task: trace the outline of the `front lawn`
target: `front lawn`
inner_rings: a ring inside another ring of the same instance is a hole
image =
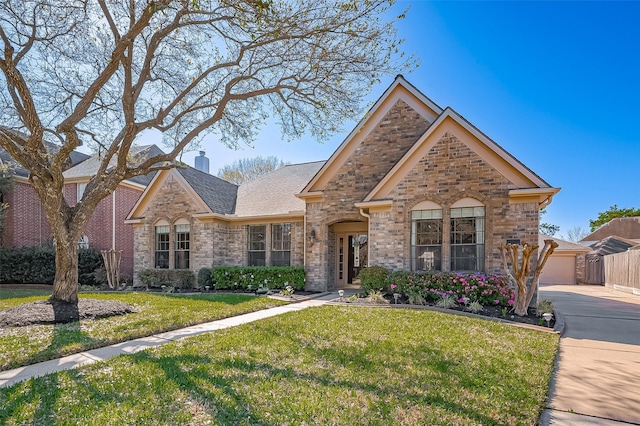
[[[415,425],[535,425],[544,404],[558,342],[558,335],[508,326],[504,324],[424,310],[393,309],[347,306],[322,306],[284,315],[171,343],[165,346],[33,380],[0,390],[0,424],[83,424],[298,425],[302,424]]]
[[[130,304],[137,309],[138,313],[57,325],[35,325],[4,328],[0,334],[0,371],[57,358],[62,356],[187,326],[216,320],[280,305],[286,303],[268,298],[237,294],[184,296],[141,293],[86,293],[79,296],[93,299],[116,300]],[[0,310],[45,298],[41,296],[29,296],[28,292],[14,293],[16,297],[7,299],[0,299]]]

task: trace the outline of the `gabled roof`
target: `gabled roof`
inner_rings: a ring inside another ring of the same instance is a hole
[[[293,212],[304,212],[305,202],[294,195],[299,193],[309,181],[320,169],[326,163],[323,161],[290,165],[287,165],[261,176],[254,180],[244,183],[239,187],[235,215],[239,217],[251,217],[287,214]]]
[[[186,193],[194,202],[198,211],[197,215],[228,215],[234,212],[238,186],[209,174],[187,166],[188,167],[173,168],[159,171],[145,189],[127,217],[126,222],[135,222],[145,217],[145,212],[153,200],[159,193],[165,181],[171,177],[176,180]]]
[[[553,188],[546,182],[522,163],[451,108],[447,107],[429,127],[413,146],[365,198],[364,203],[386,199],[399,182],[431,149],[446,133],[454,134],[457,138],[511,182],[515,186],[509,196],[516,197],[537,197],[541,203],[548,200],[560,190],[557,188]]]
[[[95,175],[99,169],[102,162],[100,154],[96,153],[85,161],[67,170],[63,174],[64,178],[68,180],[72,180],[89,179]],[[137,160],[163,154],[163,151],[155,145],[140,146],[132,147],[129,154]],[[147,175],[137,176],[127,179],[127,181],[133,182],[146,187],[151,181],[155,174],[155,172]],[[116,164],[117,158],[114,156],[109,163],[108,169],[113,168]]]
[[[401,99],[426,119],[430,123],[435,120],[437,116],[441,114],[442,110],[439,106],[406,80],[402,75],[398,75],[393,82],[375,103],[345,139],[314,177],[308,183],[298,195],[302,198],[312,196],[314,192],[321,191],[327,183],[340,167],[350,156],[371,131]]]
[[[170,176],[174,176],[184,189],[192,198],[200,210],[195,216],[201,219],[212,217],[229,220],[241,220],[251,218],[269,217],[295,214],[300,216],[304,214],[305,202],[295,196],[318,171],[325,162],[313,162],[285,166],[238,186],[217,177],[190,167],[173,169],[160,171],[149,184],[128,216],[126,221],[136,221],[145,216],[146,209],[155,196],[159,194],[163,182]]]
[[[628,239],[640,239],[640,217],[625,217],[623,218],[615,218],[605,224],[592,233],[584,237],[581,241],[587,242],[598,241],[610,236],[614,235]]]
[[[616,236],[609,236],[591,245],[592,250],[588,255],[605,255],[618,253],[627,251],[629,249],[637,245],[637,242],[620,237]]]
[[[231,214],[235,211],[236,197],[238,190],[237,185],[191,167],[179,168],[175,169],[185,180],[208,207],[212,213],[225,214]]]
[[[370,110],[298,196],[302,198],[319,197],[326,185],[366,137],[380,122],[394,105],[400,100],[404,101],[425,118],[429,124],[427,130],[367,196],[356,206],[365,207],[365,204],[378,205],[385,202],[398,183],[429,151],[447,132],[451,132],[477,154],[511,182],[513,186],[509,194],[511,198],[536,200],[541,204],[548,204],[552,197],[561,189],[552,187],[540,177],[451,108],[442,109],[399,75],[373,106]]]
[[[555,248],[554,253],[563,254],[574,254],[586,253],[590,251],[590,248],[571,242],[543,234],[539,234],[538,239],[538,245],[542,248],[544,245],[544,240],[552,239],[554,241],[559,245]]]

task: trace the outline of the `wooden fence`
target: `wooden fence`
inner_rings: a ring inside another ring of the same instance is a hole
[[[617,285],[640,290],[640,250],[632,250],[630,251],[604,256],[605,282],[607,286],[612,286]]]

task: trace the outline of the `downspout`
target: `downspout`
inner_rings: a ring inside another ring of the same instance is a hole
[[[116,212],[115,195],[116,197],[115,190],[112,194],[112,249],[115,250],[116,240]]]
[[[306,266],[307,266],[306,261],[307,255],[306,257],[307,247],[307,233],[306,229],[307,225],[307,212],[306,201],[305,203],[305,209],[303,219],[303,267],[306,272]]]
[[[368,243],[367,246],[367,265],[365,266],[369,267],[370,261],[370,251],[371,247],[370,228],[371,224],[370,223],[370,214],[364,213],[364,209],[360,208],[359,210],[361,215],[366,218],[367,218],[367,239]]]

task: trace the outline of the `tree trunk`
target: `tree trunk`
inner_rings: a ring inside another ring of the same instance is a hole
[[[77,303],[78,299],[78,243],[77,239],[69,238],[68,234],[61,237],[54,230],[54,235],[56,235],[55,244],[55,261],[56,269],[51,300],[69,303]]]
[[[519,250],[518,245],[507,245],[499,247],[502,258],[502,264],[509,281],[515,292],[515,298],[514,311],[516,315],[523,316],[527,315],[529,306],[533,297],[537,290],[539,277],[548,258],[553,252],[558,245],[554,240],[545,240],[545,244],[537,260],[533,276],[530,279],[530,267],[531,257],[539,247],[530,245],[526,243],[522,243],[522,250]]]

